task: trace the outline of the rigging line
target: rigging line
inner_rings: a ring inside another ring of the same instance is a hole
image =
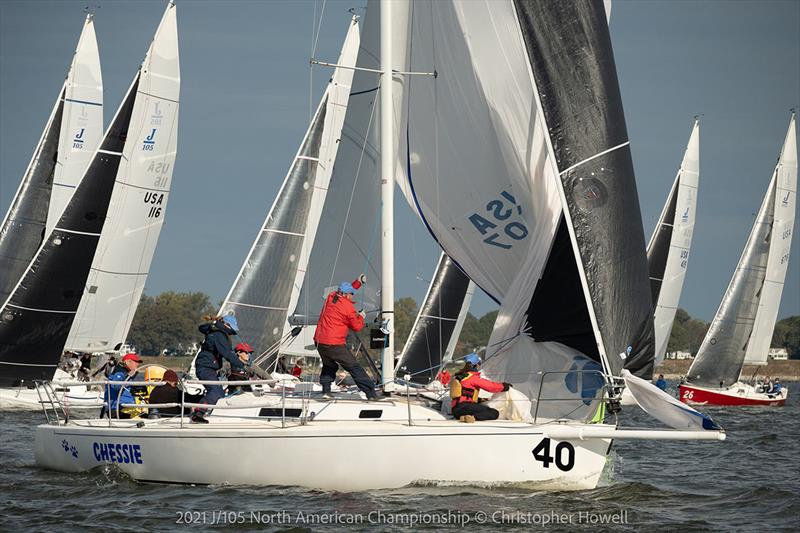
[[[345,214],[344,223],[340,237],[328,284],[328,287],[332,285],[336,267],[341,251],[345,231],[344,231],[352,209],[353,201],[356,187],[360,177],[361,168],[372,126],[377,99],[376,97],[373,101],[367,126],[363,140],[361,152],[355,174],[355,177],[351,191],[347,209]]]
[[[559,172],[559,175],[563,176],[572,170],[584,164],[609,153],[629,145],[630,141],[629,140],[613,147],[607,149],[574,164],[564,170]]]

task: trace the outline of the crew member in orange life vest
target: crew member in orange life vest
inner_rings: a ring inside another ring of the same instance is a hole
[[[464,422],[496,420],[499,416],[499,411],[478,402],[478,394],[481,389],[494,393],[510,390],[511,384],[495,382],[481,377],[479,368],[481,363],[480,357],[474,352],[464,357],[466,363],[464,369],[454,376],[450,386],[452,413],[454,417]]]
[[[347,330],[360,331],[364,326],[364,310],[357,312],[352,302],[355,293],[366,281],[366,277],[363,273],[359,278],[351,283],[342,282],[337,289],[329,294],[323,307],[317,324],[314,340],[323,364],[320,376],[320,382],[323,394],[329,394],[339,366],[349,372],[358,388],[370,399],[377,398],[373,382],[358,363],[346,344]]]

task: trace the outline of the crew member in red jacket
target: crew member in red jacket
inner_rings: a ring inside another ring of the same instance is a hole
[[[339,285],[338,289],[329,294],[323,307],[318,322],[314,339],[323,364],[320,376],[320,382],[324,394],[329,394],[339,365],[351,375],[355,383],[361,391],[365,393],[368,399],[377,398],[373,382],[358,363],[346,344],[347,330],[360,331],[364,326],[364,310],[357,312],[352,302],[355,293],[367,279],[363,274],[352,283],[344,282]]]
[[[474,352],[464,357],[465,367],[460,373],[456,374],[451,382],[452,415],[464,422],[495,420],[499,417],[499,411],[478,402],[478,396],[480,389],[495,393],[509,390],[512,384],[495,382],[481,377],[479,368],[481,363],[480,357]]]

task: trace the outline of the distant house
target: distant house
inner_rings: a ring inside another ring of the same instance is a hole
[[[773,360],[788,360],[788,351],[784,348],[771,348],[769,351],[769,358]]]
[[[678,350],[680,351],[667,352],[665,355],[665,359],[680,359],[678,360],[687,359],[691,359],[692,357],[690,352],[686,351]]]

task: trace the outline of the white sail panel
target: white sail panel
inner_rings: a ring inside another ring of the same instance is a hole
[[[66,345],[67,350],[92,352],[112,349],[125,340],[145,283],[166,212],[175,161],[177,145],[180,74],[175,6],[171,4],[166,11],[143,63],[127,137],[138,142],[126,142],[106,219],[83,296]]]
[[[438,77],[414,76],[408,80],[408,142],[401,146],[401,153],[407,154],[407,176],[401,178],[401,189],[446,253],[486,292],[497,301],[503,301],[527,256],[532,252],[533,284],[543,268],[561,213],[557,182],[546,146],[544,124],[536,110],[533,84],[525,47],[511,2],[418,2],[414,4],[409,70],[438,73]]]
[[[657,234],[664,225],[671,225],[671,234],[666,261],[659,283],[660,287],[655,303],[654,322],[654,330],[656,346],[655,357],[655,364],[659,364],[664,358],[679,303],[688,263],[693,233],[699,181],[699,124],[696,120],[674,185],[677,189],[677,196],[671,220],[664,220],[670,202],[668,202],[655,229],[648,248],[648,257]]]
[[[766,364],[781,300],[786,273],[788,268],[795,215],[797,188],[796,120],[793,114],[774,174],[775,186],[775,201],[771,233],[769,240],[770,246],[765,279],[760,293],[759,304],[754,326],[747,348],[745,363],[756,364]]]
[[[56,165],[54,169],[52,190],[47,219],[46,233],[50,232],[58,220],[84,173],[89,162],[103,135],[103,91],[100,61],[92,15],[88,14],[65,83],[63,96],[64,102],[62,114]]]
[[[379,296],[381,264],[380,241],[380,193],[378,137],[379,126],[378,77],[376,73],[359,70],[355,72],[330,184],[320,218],[324,223],[320,224],[307,262],[308,266],[291,320],[293,324],[315,324],[328,291],[341,282],[354,280],[360,273],[365,273],[368,279],[367,284],[358,291],[354,304],[373,316],[379,311]],[[379,32],[378,13],[371,3],[367,10],[356,63],[358,67],[378,69]]]

